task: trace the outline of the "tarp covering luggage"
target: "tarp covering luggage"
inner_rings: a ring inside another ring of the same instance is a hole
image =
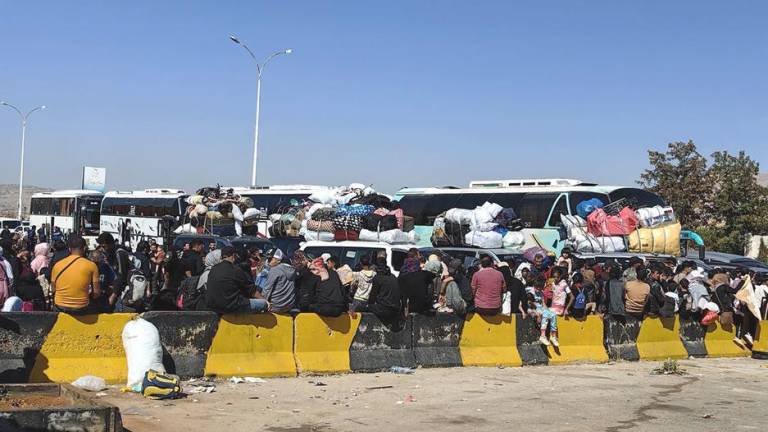
[[[587,222],[588,232],[596,236],[620,236],[627,235],[635,230],[639,224],[634,210],[628,207],[624,207],[619,211],[617,215],[612,215],[607,213],[602,209],[597,209],[588,215]]]

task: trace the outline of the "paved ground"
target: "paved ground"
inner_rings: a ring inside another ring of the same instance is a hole
[[[761,366],[767,363],[749,359],[699,359],[680,361],[689,374],[682,376],[659,376],[648,373],[660,363],[650,362],[496,369],[491,368],[418,369],[414,375],[396,375],[389,373],[271,379],[259,384],[216,382],[216,393],[191,395],[185,399],[163,402],[146,400],[135,394],[120,394],[113,387],[104,399],[121,407],[124,425],[132,432],[159,431],[205,431],[228,432],[264,430],[274,432],[389,430],[404,431],[437,430],[441,432],[477,430],[488,431],[534,429],[548,431],[688,431],[738,431],[763,430],[768,422],[768,369]]]

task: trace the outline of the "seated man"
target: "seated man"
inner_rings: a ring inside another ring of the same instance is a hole
[[[51,272],[52,286],[54,293],[54,311],[76,314],[84,314],[97,312],[95,305],[91,303],[91,299],[98,299],[101,295],[98,265],[84,257],[86,246],[85,240],[78,236],[73,236],[67,241],[70,255],[58,261],[54,266]]]
[[[269,306],[268,302],[256,291],[253,281],[241,268],[235,265],[236,250],[232,247],[228,246],[221,249],[221,262],[213,266],[208,274],[205,301],[206,309],[222,314],[241,312],[255,312],[259,313],[266,312]]]

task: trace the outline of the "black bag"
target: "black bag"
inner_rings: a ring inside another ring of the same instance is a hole
[[[393,215],[387,215],[382,217],[379,226],[379,231],[386,231],[396,229],[398,228],[397,218]]]
[[[182,282],[179,289],[179,296],[181,305],[183,310],[197,310],[197,305],[200,300],[205,298],[205,285],[198,290],[199,276],[193,276],[185,279]]]
[[[379,231],[379,226],[382,216],[375,214],[368,214],[370,215],[363,216],[361,220],[362,228],[367,230],[376,232]]]

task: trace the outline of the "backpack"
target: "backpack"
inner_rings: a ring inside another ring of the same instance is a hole
[[[170,375],[161,373],[154,370],[150,369],[145,374],[141,387],[141,391],[142,395],[148,398],[157,400],[178,398],[181,394],[180,378]]]
[[[197,310],[197,305],[205,296],[206,288],[204,284],[198,291],[198,285],[200,276],[192,276],[183,280],[179,288],[179,294],[177,300],[177,305],[180,310]]]
[[[134,302],[144,297],[148,286],[149,282],[145,275],[140,270],[134,269],[129,272],[127,289],[125,291],[129,296],[127,300]]]
[[[586,291],[585,287],[582,286],[575,298],[573,305],[573,309],[580,310],[581,310],[585,309],[587,301],[587,297],[585,291]]]

